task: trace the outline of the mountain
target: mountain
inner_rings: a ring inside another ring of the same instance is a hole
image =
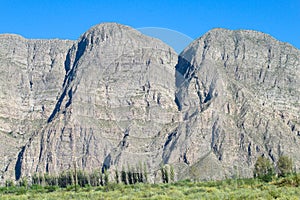
[[[1,182],[8,178],[13,179],[15,175],[16,162],[18,157],[19,152],[23,149],[28,140],[46,124],[47,119],[56,103],[58,94],[61,90],[61,85],[64,79],[65,69],[63,68],[68,49],[72,46],[73,41],[53,40],[28,40],[18,35],[0,34],[0,83],[1,87],[0,94],[0,156],[0,172]]]
[[[300,143],[299,99],[300,51],[288,44],[280,42],[268,35],[256,31],[213,29],[192,43],[178,56],[173,49],[157,39],[151,38],[127,26],[114,23],[105,23],[94,26],[80,37],[77,41],[59,40],[29,40],[16,35],[0,35],[0,64],[1,74],[0,125],[1,151],[0,172],[2,184],[6,179],[19,179],[23,176],[31,176],[37,172],[55,174],[75,167],[88,171],[98,169],[119,170],[123,167],[134,167],[142,164],[147,166],[151,181],[160,181],[159,169],[161,164],[170,164],[174,166],[177,179],[194,178],[203,180],[228,178],[234,176],[248,177],[253,175],[252,170],[257,157],[263,154],[275,163],[280,155],[292,156],[296,168],[298,169],[300,157],[296,152]]]
[[[300,158],[298,152],[300,141],[299,101],[300,95],[299,82],[300,70],[300,51],[288,44],[280,42],[268,35],[259,32],[242,30],[236,31],[221,29],[214,29],[192,43],[179,55],[179,61],[176,67],[177,72],[185,78],[176,79],[177,89],[176,97],[180,109],[184,116],[184,121],[179,126],[173,143],[169,145],[168,157],[174,162],[180,153],[185,159],[185,163],[191,167],[193,173],[198,175],[203,179],[215,179],[236,176],[249,177],[253,176],[253,167],[258,156],[264,155],[275,163],[280,155],[287,155],[293,158],[295,166],[298,170]]]

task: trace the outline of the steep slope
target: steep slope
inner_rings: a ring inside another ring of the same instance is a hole
[[[65,63],[66,74],[57,103],[45,126],[35,135],[29,141],[19,157],[17,179],[23,175],[31,175],[35,172],[44,172],[55,173],[61,170],[72,169],[74,162],[81,169],[88,171],[101,168],[113,168],[110,166],[134,166],[140,163],[146,163],[150,169],[158,168],[161,161],[162,148],[166,135],[176,126],[175,119],[177,111],[177,107],[174,101],[175,87],[175,66],[177,62],[177,55],[172,49],[160,41],[143,35],[134,29],[118,24],[109,23],[98,25],[87,31],[69,51]]]
[[[235,176],[253,176],[252,169],[258,155],[265,155],[275,163],[280,155],[287,155],[293,158],[296,167],[298,170],[300,158],[298,151],[300,143],[300,121],[299,116],[300,80],[300,51],[286,43],[282,43],[263,33],[252,31],[233,31],[222,29],[214,29],[192,43],[179,55],[179,62],[176,67],[178,75],[176,82],[177,86],[176,101],[184,115],[184,121],[173,134],[172,139],[165,151],[165,157],[170,162],[175,162],[179,157],[184,161],[185,165],[182,165],[182,178],[189,175],[193,177],[198,176],[202,179],[217,179]]]
[[[75,164],[78,169],[89,171],[107,168],[111,170],[137,166],[145,163],[149,169],[151,181],[160,181],[159,165],[171,163],[175,167],[176,178],[211,179],[220,179],[236,176],[251,177],[257,156],[264,155],[275,163],[280,155],[292,156],[297,171],[300,165],[300,156],[297,152],[300,142],[299,100],[300,96],[300,51],[288,44],[280,42],[265,34],[254,31],[233,31],[222,29],[214,29],[192,43],[178,56],[171,48],[159,40],[148,37],[129,27],[114,23],[105,23],[93,27],[85,33],[76,41],[48,40],[28,40],[16,35],[0,35],[0,149],[1,182],[13,178],[17,180],[24,176],[30,177],[37,172],[56,174],[64,170],[73,169]]]
[[[72,41],[54,40],[28,40],[20,36],[6,34],[0,36],[0,91],[0,158],[0,172],[1,182],[6,178],[14,176],[15,163],[19,152],[33,132],[40,130],[44,122],[50,114],[56,102],[56,97],[60,90],[61,84],[64,78],[64,69],[60,67],[63,65],[67,51],[73,43]]]

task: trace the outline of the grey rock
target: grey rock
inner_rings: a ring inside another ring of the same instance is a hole
[[[178,73],[182,75],[176,81],[178,89],[176,95],[177,101],[184,117],[184,122],[180,124],[176,136],[170,144],[167,156],[170,161],[174,161],[180,157],[186,164],[185,171],[198,175],[200,179],[220,179],[237,176],[246,177],[253,177],[252,170],[258,156],[264,155],[275,163],[280,155],[287,155],[292,157],[297,171],[300,165],[300,157],[298,151],[300,142],[299,133],[299,105],[300,91],[299,87],[300,65],[300,51],[288,44],[280,42],[268,35],[254,31],[233,31],[222,29],[214,29],[192,43],[179,56],[179,62],[176,68]],[[183,173],[182,178],[189,173]]]
[[[29,40],[17,35],[4,34],[0,36],[0,83],[1,87],[0,96],[0,144],[1,148],[0,155],[0,175],[3,179],[15,177],[15,167],[18,154],[31,136],[33,134],[41,129],[44,125],[47,118],[51,113],[56,102],[56,98],[60,90],[62,82],[64,78],[64,63],[67,51],[73,43],[72,41],[62,40]]]
[[[66,73],[58,100],[43,129],[38,132],[26,146],[19,161],[21,163],[19,168],[20,174],[30,176],[35,172],[45,172],[54,173],[67,169],[73,169],[73,163],[85,171],[91,171],[98,168],[112,168],[112,166],[135,166],[141,163],[146,163],[149,169],[157,168],[161,161],[162,143],[168,132],[177,125],[171,123],[176,119],[177,106],[174,101],[175,87],[175,66],[177,62],[177,54],[171,48],[160,41],[143,35],[134,29],[121,25],[110,23],[95,26],[81,36],[68,52],[65,64]]]
[[[1,141],[0,162],[2,183],[7,179],[19,179],[23,176],[31,177],[36,172],[57,174],[63,170],[73,169],[74,164],[80,169],[89,171],[107,168],[112,172],[128,166],[135,167],[145,163],[149,170],[150,181],[155,182],[160,181],[159,169],[161,164],[170,164],[175,167],[176,179],[222,179],[236,176],[251,177],[254,164],[258,156],[265,155],[275,163],[280,155],[287,155],[293,158],[297,170],[299,168],[300,157],[297,153],[300,142],[299,99],[300,51],[288,44],[280,42],[265,34],[253,31],[233,31],[222,29],[214,29],[192,43],[178,56],[174,50],[159,40],[148,37],[127,26],[113,23],[107,23],[92,27],[76,41],[50,40],[28,40],[16,35],[0,35],[0,83],[1,87],[0,100],[0,135]]]

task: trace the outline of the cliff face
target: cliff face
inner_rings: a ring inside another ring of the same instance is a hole
[[[2,181],[8,178],[18,179],[23,176],[30,176],[36,172],[56,173],[66,169],[72,169],[75,163],[78,168],[88,171],[100,168],[119,169],[123,166],[136,166],[143,162],[147,164],[152,180],[159,179],[157,172],[161,163],[174,165],[178,178],[220,179],[237,175],[245,177],[252,176],[252,169],[257,157],[264,154],[275,162],[281,154],[292,157],[296,167],[300,164],[300,157],[297,152],[300,141],[299,97],[300,51],[291,46],[280,42],[265,34],[253,31],[232,31],[221,29],[214,29],[192,43],[178,57],[174,50],[158,40],[148,37],[129,27],[113,23],[107,23],[93,27],[81,36],[78,41],[44,40],[28,40],[16,35],[0,35],[0,63],[1,73],[0,126],[1,158],[0,162]]]
[[[176,80],[178,89],[176,96],[185,119],[180,125],[173,143],[170,143],[168,156],[173,162],[180,153],[185,159],[185,163],[190,166],[189,171],[205,179],[214,178],[225,178],[233,175],[252,176],[252,170],[257,157],[263,154],[276,162],[279,155],[290,155],[294,160],[295,166],[299,166],[300,157],[297,152],[300,143],[299,114],[299,105],[300,91],[299,86],[300,64],[299,60],[300,56],[300,51],[287,44],[282,43],[265,34],[253,31],[233,31],[221,29],[214,29],[188,46],[179,56],[179,62],[176,68],[178,73],[185,77]]]
[[[57,102],[43,127],[27,144],[19,158],[19,175],[29,175],[36,171],[46,171],[53,173],[65,169],[73,168],[73,163],[77,164],[79,168],[89,171],[103,167],[135,165],[146,162],[150,169],[158,166],[161,161],[161,146],[166,135],[176,125],[171,123],[176,118],[177,107],[174,101],[175,87],[175,66],[177,62],[177,55],[172,49],[160,41],[143,35],[128,27],[116,24],[103,24],[94,27],[84,34],[69,50],[64,63],[65,75]]]
[[[16,161],[19,153],[32,134],[40,130],[44,125],[47,118],[51,113],[53,108],[57,101],[56,97],[60,91],[64,76],[64,70],[63,66],[67,51],[73,43],[72,41],[52,40],[28,40],[16,35],[0,35],[0,83],[1,87],[0,94],[0,157],[0,170],[1,181],[7,178],[11,178],[15,176],[15,172]]]

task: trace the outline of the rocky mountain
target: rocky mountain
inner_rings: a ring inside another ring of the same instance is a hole
[[[0,170],[1,182],[8,178],[13,179],[15,176],[16,163],[19,153],[24,147],[24,146],[32,136],[41,130],[46,123],[47,119],[50,115],[57,101],[57,97],[61,90],[61,85],[64,79],[65,69],[63,68],[66,55],[68,50],[72,45],[74,41],[52,40],[28,40],[20,36],[4,34],[0,36],[0,83],[1,87],[0,94],[0,156]]]
[[[268,35],[254,31],[233,31],[222,29],[214,29],[192,43],[180,55],[176,70],[185,77],[176,80],[177,89],[176,98],[180,109],[184,116],[184,120],[178,127],[173,140],[168,146],[168,159],[173,163],[180,154],[184,157],[186,165],[190,166],[187,170],[203,179],[214,179],[231,177],[232,175],[237,176],[249,177],[253,176],[252,170],[258,156],[264,155],[275,163],[280,155],[287,155],[293,158],[296,170],[300,165],[300,156],[298,152],[300,141],[300,120],[299,116],[300,110],[299,104],[300,96],[299,82],[300,72],[300,51],[288,44],[280,42]]]
[[[193,42],[178,56],[173,49],[159,40],[148,37],[127,26],[113,23],[105,23],[93,27],[85,33],[76,41],[50,40],[28,40],[16,35],[0,35],[0,66],[1,70],[0,127],[1,148],[0,173],[2,183],[7,179],[19,179],[23,176],[31,176],[36,172],[55,174],[63,170],[73,169],[74,165],[86,171],[97,169],[119,170],[123,167],[146,164],[152,181],[160,180],[158,168],[162,164],[172,164],[175,168],[176,178],[219,179],[235,176],[250,177],[257,156],[264,155],[275,163],[280,155],[287,155],[293,158],[296,169],[300,164],[300,157],[297,152],[300,141],[299,97],[300,51],[288,44],[280,42],[268,35],[254,31],[233,31],[222,29],[214,29]]]

